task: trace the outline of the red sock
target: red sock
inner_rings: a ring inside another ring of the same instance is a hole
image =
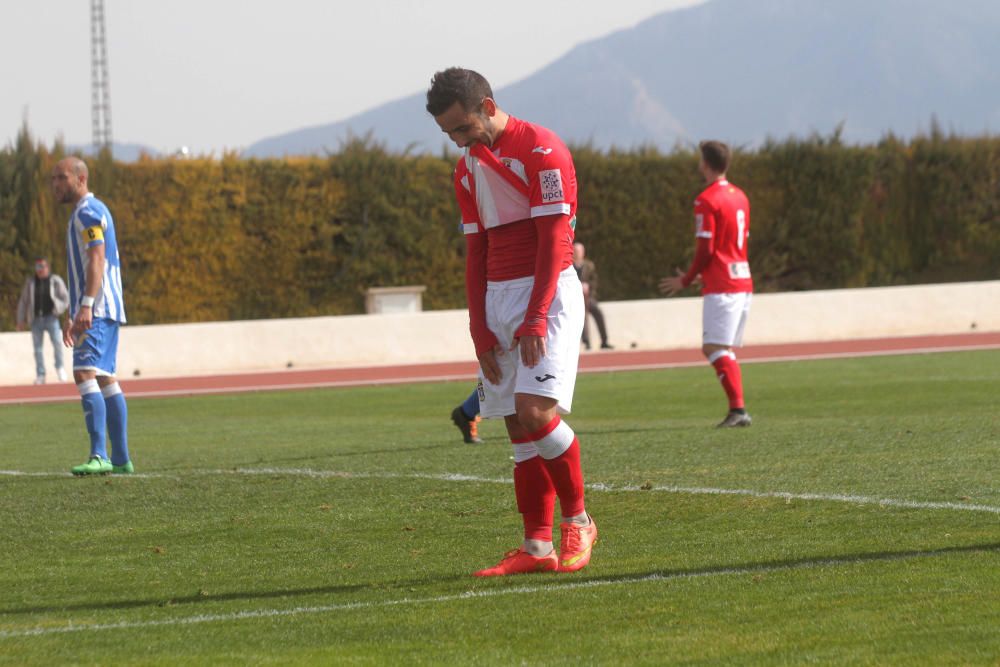
[[[741,370],[737,361],[728,354],[724,354],[717,359],[712,364],[716,371],[717,376],[728,398],[730,410],[744,408],[744,403]]]
[[[514,473],[514,481],[518,510],[522,514],[525,538],[551,542],[553,533],[553,515],[556,493],[541,456],[535,456],[527,460],[515,464]]]
[[[554,459],[542,459],[559,499],[563,517],[577,516],[585,511],[584,494],[584,484],[580,458],[579,440],[574,435],[572,443],[564,452]]]

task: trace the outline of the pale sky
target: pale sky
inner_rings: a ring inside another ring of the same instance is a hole
[[[169,154],[186,145],[196,155],[240,149],[262,138],[309,126],[334,122],[392,100],[425,90],[434,71],[455,65],[477,69],[498,88],[529,76],[579,44],[633,25],[663,11],[695,5],[706,0],[508,0],[498,3],[433,0],[157,0],[105,0],[113,138],[116,142],[139,143]],[[0,5],[0,114],[1,146],[11,144],[26,116],[33,135],[49,144],[59,135],[69,144],[91,143],[90,9],[88,0],[1,0]]]

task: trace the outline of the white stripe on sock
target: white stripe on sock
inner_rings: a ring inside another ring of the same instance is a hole
[[[118,382],[114,382],[101,388],[101,392],[106,399],[122,393],[122,391]]]
[[[710,364],[714,364],[720,357],[726,356],[730,354],[728,350],[722,349],[724,350],[717,350],[707,357]]]
[[[527,442],[529,443],[513,443],[514,455],[514,459],[515,463],[520,463],[539,455],[538,449],[536,447],[535,443]]]
[[[79,392],[81,396],[88,394],[102,392],[96,379],[91,379],[80,383],[77,386]]]
[[[576,435],[570,426],[564,421],[560,419],[559,424],[547,435],[535,443],[539,453],[542,457],[549,460],[557,458],[571,446]]]

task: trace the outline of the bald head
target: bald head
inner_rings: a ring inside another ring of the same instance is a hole
[[[87,178],[89,174],[86,163],[81,159],[75,156],[70,156],[61,160],[57,165],[69,170],[79,178]]]
[[[76,204],[88,191],[88,169],[84,161],[74,156],[61,159],[53,169],[51,177],[51,186],[55,199],[60,203]]]
[[[583,243],[579,242],[575,242],[573,245],[573,263],[578,266],[582,263],[585,258],[585,248]]]

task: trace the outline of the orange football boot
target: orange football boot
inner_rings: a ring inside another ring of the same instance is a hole
[[[501,562],[492,567],[475,572],[474,576],[480,577],[499,576],[544,572],[555,572],[558,568],[558,560],[554,550],[545,556],[537,557],[527,553],[520,548],[516,548],[506,553]]]
[[[596,542],[598,533],[594,519],[588,515],[590,522],[588,526],[582,526],[572,523],[564,522],[560,524],[561,535],[559,561],[559,572],[573,572],[581,569],[589,563],[593,546]]]

